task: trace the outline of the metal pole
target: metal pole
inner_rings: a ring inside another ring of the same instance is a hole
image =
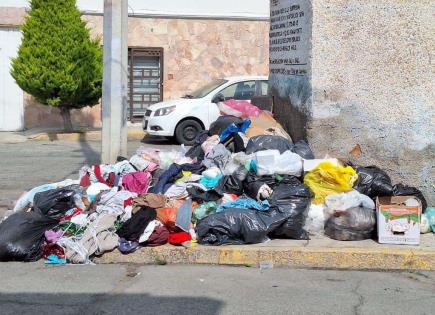
[[[104,0],[104,7],[103,39],[104,49],[103,87],[102,104],[102,150],[101,157],[102,163],[109,164],[116,162],[117,156],[121,155],[125,156],[127,143],[126,135],[127,77],[127,50],[127,34],[128,0]]]

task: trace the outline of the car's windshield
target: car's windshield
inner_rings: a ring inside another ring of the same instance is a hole
[[[200,88],[195,91],[184,96],[184,98],[200,98],[204,97],[214,90],[220,86],[224,84],[229,81],[222,79],[217,79],[206,85]]]

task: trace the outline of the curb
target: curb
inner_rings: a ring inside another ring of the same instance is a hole
[[[379,249],[373,248],[309,248],[303,247],[271,248],[251,245],[237,246],[198,246],[191,248],[186,248],[166,245],[161,247],[149,248],[145,247],[129,255],[123,255],[117,250],[94,259],[95,263],[106,264],[122,263],[145,264],[197,264],[259,266],[265,264],[277,267],[310,268],[362,270],[422,270],[431,271],[435,270],[435,250],[396,249],[388,248]]]
[[[82,141],[101,141],[101,131],[90,131],[88,132],[75,132],[71,133],[55,132],[40,133],[35,135],[29,136],[27,140],[34,141],[77,141],[75,142]],[[141,130],[128,130],[127,133],[128,140],[142,140],[146,134]]]

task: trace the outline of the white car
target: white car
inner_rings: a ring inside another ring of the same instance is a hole
[[[180,99],[171,100],[154,104],[149,107],[145,114],[143,121],[143,130],[150,135],[157,136],[175,137],[178,142],[190,145],[193,143],[196,136],[200,131],[209,129],[210,125],[220,116],[220,112],[216,103],[231,99],[250,101],[253,97],[262,97],[267,96],[268,90],[268,76],[241,76],[239,77],[230,77],[218,79],[187,95]]]

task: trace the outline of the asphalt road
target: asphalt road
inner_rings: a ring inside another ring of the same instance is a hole
[[[257,268],[205,266],[175,266],[99,265],[48,267],[40,263],[1,263],[0,268],[0,314],[183,314],[384,314],[414,314],[433,314],[435,307],[435,273],[398,273],[279,269],[261,270]]]
[[[53,141],[26,141],[28,142],[13,144],[0,144],[0,208],[5,208],[7,204],[18,198],[24,190],[27,190],[45,183],[50,183],[60,181],[67,178],[77,179],[79,170],[84,164],[92,165],[100,162],[101,143],[98,141],[91,142]],[[128,142],[128,154],[131,155],[142,145],[160,148],[161,149],[177,149],[180,147],[172,141],[162,139],[148,138],[145,143],[138,140]]]

